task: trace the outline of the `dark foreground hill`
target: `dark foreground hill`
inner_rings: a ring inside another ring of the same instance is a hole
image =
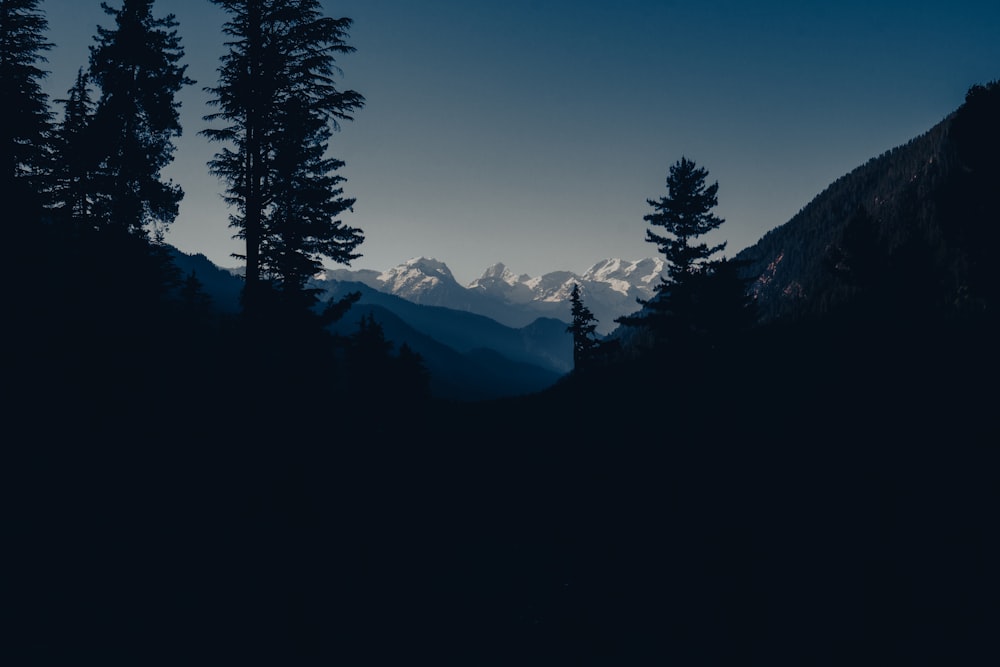
[[[990,664],[1000,617],[1000,536],[996,531],[998,450],[992,384],[1000,367],[991,349],[996,331],[933,330],[831,328],[778,331],[736,353],[679,364],[671,357],[569,379],[542,395],[484,403],[433,403],[416,410],[388,394],[373,402],[329,401],[320,394],[248,398],[238,383],[214,391],[195,386],[168,399],[153,391],[77,396],[76,405],[54,404],[35,420],[10,420],[8,538],[15,547],[6,603],[16,614],[9,630],[28,645],[37,665],[97,659],[104,664],[397,664],[416,655],[442,665],[768,664]]]

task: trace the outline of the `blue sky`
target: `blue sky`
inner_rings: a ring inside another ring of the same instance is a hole
[[[710,241],[728,240],[730,256],[786,221],[839,175],[928,129],[961,104],[969,85],[1000,79],[1000,3],[969,0],[947,2],[806,2],[522,0],[331,0],[323,3],[328,15],[354,19],[350,42],[358,52],[341,57],[342,86],[362,92],[368,104],[334,136],[331,153],[344,160],[345,190],[358,204],[343,221],[364,231],[363,257],[351,266],[383,270],[420,254],[447,262],[460,282],[468,282],[498,260],[519,274],[565,269],[580,272],[606,256],[633,259],[654,255],[656,247],[644,242],[646,199],[663,196],[668,167],[683,155],[706,167],[720,186],[717,213],[727,221]],[[207,110],[203,86],[215,84],[224,14],[207,0],[157,0],[155,14],[176,13],[190,75],[199,82],[182,94],[183,135],[167,175],[182,185],[187,195],[166,239],[186,252],[201,252],[220,265],[235,266],[228,254],[239,251],[219,195],[222,187],[204,165],[216,149],[197,136]],[[86,57],[97,24],[110,25],[97,0],[47,0],[41,4],[50,22],[49,96],[62,97]]]

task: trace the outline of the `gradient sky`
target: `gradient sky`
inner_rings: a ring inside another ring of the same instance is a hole
[[[365,232],[362,255],[351,267],[383,270],[419,255],[446,261],[460,282],[469,283],[489,265],[502,260],[513,272],[535,275],[554,270],[583,271],[602,258],[640,259],[657,253],[645,240],[647,199],[663,196],[668,166],[684,155],[707,169],[720,186],[716,214],[727,220],[712,240],[728,240],[730,256],[791,217],[835,179],[869,159],[924,132],[960,105],[969,86],[1000,78],[1000,1],[745,1],[683,2],[639,0],[326,0],[327,15],[354,19],[350,42],[358,52],[341,57],[342,86],[363,93],[368,104],[334,136],[330,153],[344,160],[345,194],[358,198],[355,211],[342,219]],[[242,249],[229,228],[219,182],[207,173],[206,162],[218,148],[197,136],[208,110],[203,86],[215,85],[225,15],[207,0],[157,0],[155,14],[176,14],[190,76],[199,82],[181,95],[183,136],[167,174],[187,193],[166,240],[188,253],[201,252],[221,266],[239,265],[229,255]],[[85,65],[97,24],[111,26],[98,0],[47,0],[41,3],[51,25],[47,91],[53,99],[64,97],[79,67]]]

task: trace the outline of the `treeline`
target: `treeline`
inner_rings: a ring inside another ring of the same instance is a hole
[[[404,382],[418,404],[426,398],[426,372],[413,352],[369,344],[381,329],[370,321],[348,341],[329,335],[327,325],[344,315],[357,296],[323,304],[307,283],[326,259],[345,264],[356,258],[364,233],[339,219],[355,202],[343,192],[342,161],[328,155],[331,134],[365,104],[362,94],[338,88],[336,57],[354,50],[346,41],[351,20],[324,17],[319,1],[217,0],[229,17],[219,38],[227,41],[216,84],[206,87],[213,109],[200,133],[221,147],[206,169],[217,177],[232,212],[228,223],[244,244],[245,278],[239,315],[227,316],[214,310],[196,274],[183,275],[174,265],[165,238],[183,196],[180,186],[162,177],[180,135],[178,92],[197,83],[188,78],[177,18],[157,13],[153,0],[124,0],[119,8],[104,4],[109,26],[97,28],[87,66],[80,69],[65,98],[50,101],[43,91],[47,21],[39,0],[4,0],[0,10],[0,85],[6,97],[0,131],[4,160],[1,186],[12,243],[4,283],[10,294],[10,321],[16,322],[17,382],[70,387],[84,403],[96,394],[150,395],[150,402],[174,405],[188,398],[206,402],[219,385],[230,381],[243,396],[231,408],[251,413],[255,404],[282,401],[290,404],[303,395],[325,394],[329,400],[348,400],[350,385]],[[113,408],[122,418],[132,413]]]

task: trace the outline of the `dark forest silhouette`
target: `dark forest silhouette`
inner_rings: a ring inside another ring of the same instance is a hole
[[[396,664],[416,661],[458,665],[703,664],[991,664],[1000,622],[996,398],[999,275],[993,264],[1000,226],[1000,83],[973,86],[959,109],[929,134],[852,172],[791,221],[733,259],[712,259],[720,248],[695,243],[723,222],[711,214],[719,186],[686,157],[670,166],[666,196],[650,202],[648,238],[668,260],[668,273],[654,298],[611,337],[599,339],[581,291],[567,305],[577,368],[545,392],[494,401],[436,400],[421,356],[389,339],[369,309],[354,330],[335,329],[357,304],[353,292],[322,303],[306,281],[324,258],[345,263],[356,257],[364,234],[339,220],[354,201],[343,192],[342,162],[327,155],[332,131],[365,102],[361,94],[336,88],[334,55],[347,54],[350,20],[324,18],[318,1],[215,0],[230,16],[211,124],[203,133],[221,147],[211,166],[235,211],[230,223],[246,244],[247,273],[241,310],[218,309],[198,272],[179,270],[164,239],[183,192],[159,176],[181,131],[175,94],[187,84],[180,28],[150,0],[125,0],[95,37],[90,60],[55,112],[43,91],[46,20],[38,0],[0,0],[0,167],[9,246],[4,275],[8,337],[5,365],[8,578],[5,599],[24,664]]]

